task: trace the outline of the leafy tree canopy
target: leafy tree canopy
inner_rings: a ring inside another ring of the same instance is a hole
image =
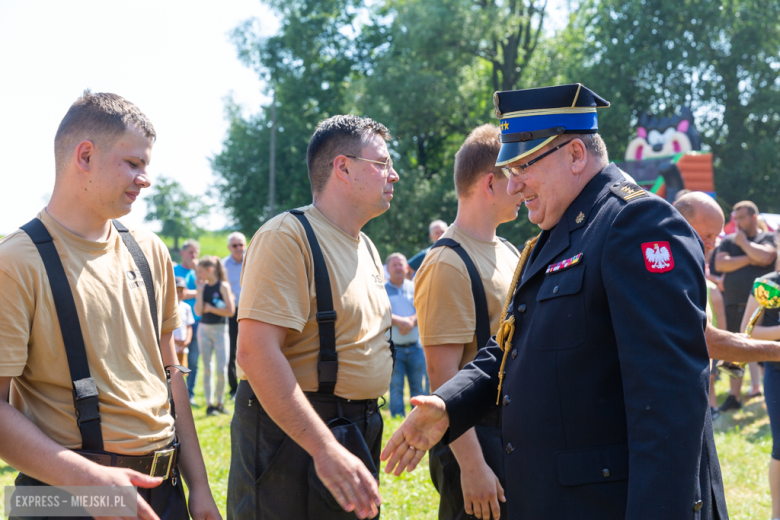
[[[287,209],[312,202],[305,162],[306,145],[318,122],[337,113],[352,113],[382,121],[395,136],[389,147],[401,179],[390,211],[369,223],[366,229],[383,255],[396,250],[410,255],[427,245],[427,223],[439,217],[451,223],[458,208],[452,178],[454,154],[471,129],[492,119],[492,91],[582,82],[612,102],[612,108],[600,111],[600,131],[614,160],[621,160],[639,115],[645,111],[671,116],[683,103],[693,108],[704,143],[716,156],[716,187],[720,196],[732,203],[745,198],[754,200],[763,211],[780,211],[777,193],[780,153],[780,4],[771,0],[588,0],[572,5],[566,25],[558,31],[546,31],[547,3],[540,0],[385,0],[380,2],[353,0],[267,0],[281,18],[281,30],[272,37],[259,37],[259,21],[250,19],[232,33],[240,58],[262,76],[277,98],[276,208]],[[225,110],[231,126],[221,153],[211,159],[225,206],[237,227],[250,234],[270,218],[268,202],[270,119],[268,107],[245,119],[230,101]],[[501,226],[498,232],[518,245],[538,232],[523,211],[516,221]]]

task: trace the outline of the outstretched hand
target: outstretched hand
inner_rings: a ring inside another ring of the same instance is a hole
[[[444,401],[436,396],[419,396],[412,398],[411,402],[415,407],[401,425],[393,434],[381,454],[381,460],[388,461],[385,468],[385,473],[391,473],[395,467],[394,475],[399,476],[404,470],[413,471],[428,450],[432,448],[443,436],[449,426],[449,419]]]

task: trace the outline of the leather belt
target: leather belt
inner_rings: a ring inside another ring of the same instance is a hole
[[[395,347],[400,348],[406,348],[417,345],[418,342],[416,340],[415,342],[404,344],[395,344]]]
[[[107,452],[102,452],[83,450],[73,450],[91,461],[104,466],[128,468],[153,477],[161,477],[165,480],[172,476],[178,460],[179,445],[178,441],[174,441],[174,443],[165,449],[159,450],[143,456],[131,456]]]

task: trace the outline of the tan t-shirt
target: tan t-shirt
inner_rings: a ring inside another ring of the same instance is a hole
[[[391,327],[391,306],[386,292],[376,249],[369,239],[371,255],[362,238],[358,240],[343,232],[329,221],[313,206],[305,206],[303,210],[317,236],[329,273],[336,320],[336,348],[338,355],[338,372],[335,394],[346,399],[376,399],[387,391],[392,373],[392,358],[385,332]],[[282,350],[289,363],[302,390],[313,392],[318,389],[317,364],[319,349],[319,334],[316,319],[317,306],[311,250],[302,225],[293,214],[282,213],[261,227],[251,241],[246,253],[242,275],[238,320],[250,319],[289,328]]]
[[[438,247],[429,251],[415,277],[415,295],[414,302],[417,313],[421,341],[423,345],[466,344],[459,369],[474,359],[479,348],[485,346],[476,344],[476,314],[469,275],[463,260],[450,247]],[[486,241],[472,237],[453,224],[440,238],[450,238],[461,244],[472,260],[480,273],[487,300],[491,334],[497,333],[501,313],[519,257],[500,240]]]
[[[173,419],[170,415],[163,363],[155,337],[147,296],[140,273],[119,234],[112,225],[107,242],[94,242],[82,239],[63,228],[44,210],[38,215],[51,234],[70,283],[86,348],[89,369],[98,391],[104,450],[129,455],[145,454],[169,444],[173,436]],[[18,229],[0,242],[0,376],[13,377],[10,402],[54,441],[68,448],[81,448],[81,439],[76,420],[70,375],[59,323],[47,274],[38,250],[25,232]],[[131,231],[147,259],[152,272],[161,334],[171,332],[180,325],[171,257],[164,244],[151,232]]]

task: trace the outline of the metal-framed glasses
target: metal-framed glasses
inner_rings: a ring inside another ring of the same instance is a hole
[[[348,155],[344,156],[355,159],[382,165],[383,167],[383,172],[388,172],[393,166],[393,160],[389,157],[385,162],[381,161],[373,160],[356,156]]]
[[[561,148],[565,146],[572,141],[570,140],[555,147],[534,159],[524,164],[518,166],[508,167],[510,166],[505,166],[501,168],[505,175],[510,179],[510,176],[519,177],[531,166]]]

